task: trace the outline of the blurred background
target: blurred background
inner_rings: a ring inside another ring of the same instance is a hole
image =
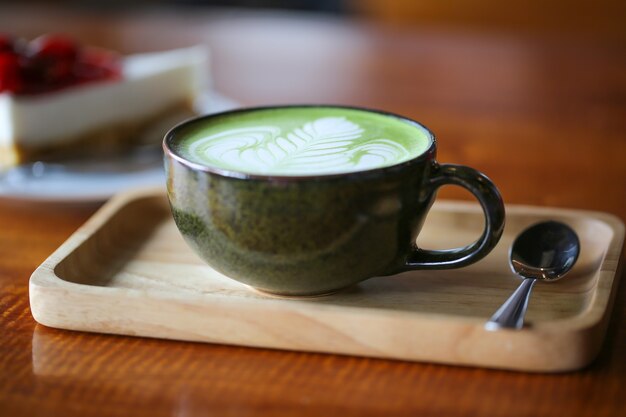
[[[214,8],[293,10],[350,17],[357,16],[400,25],[421,25],[468,29],[513,31],[551,34],[559,33],[577,36],[611,37],[622,40],[626,39],[626,2],[621,0],[599,0],[595,1],[581,0],[517,0],[504,2],[496,0],[291,0],[84,0],[2,0],[0,4],[17,5],[24,7],[51,6],[80,10],[106,11],[133,10],[201,10],[205,11]]]
[[[47,32],[63,32],[78,38],[81,42],[106,47],[126,53],[164,49],[201,43],[211,51],[211,82],[215,90],[242,105],[265,105],[291,103],[331,103],[372,107],[400,113],[425,123],[446,142],[440,148],[440,161],[472,164],[493,177],[511,203],[577,205],[578,184],[566,177],[585,172],[600,179],[597,163],[584,157],[593,151],[594,141],[602,140],[608,149],[623,149],[626,95],[626,0],[516,0],[504,2],[495,0],[104,0],[0,1],[0,30],[31,38]],[[598,191],[598,199],[588,198],[590,208],[609,209],[625,205],[623,194],[605,195]],[[623,152],[612,151],[607,153],[604,169],[623,179]],[[512,159],[504,153],[527,153],[530,148],[541,150],[541,158]],[[561,159],[561,177],[550,176],[549,163]],[[456,189],[444,193],[445,197],[469,198],[466,192]],[[519,187],[523,183],[540,184],[544,187]]]

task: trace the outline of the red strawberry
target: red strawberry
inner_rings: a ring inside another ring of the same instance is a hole
[[[73,39],[60,35],[44,35],[28,43],[0,33],[0,91],[7,91],[20,94],[37,94],[55,91],[74,85],[104,80],[116,80],[122,78],[121,61],[118,55],[110,51],[93,48],[81,48]]]
[[[77,43],[73,40],[67,37],[60,35],[44,35],[32,41],[29,46],[29,51],[30,65],[33,69],[44,82],[59,83],[66,83],[72,78],[74,66],[79,54],[79,49]]]
[[[20,67],[19,56],[11,52],[0,52],[0,92],[6,92],[19,93],[23,87],[23,80],[21,76]]]
[[[15,43],[16,45],[15,39],[11,36],[7,34],[0,33],[0,53],[5,52],[11,52],[15,51]]]
[[[79,49],[77,43],[71,38],[61,35],[43,35],[31,41],[30,46],[30,55],[36,57],[68,60],[74,60],[77,58]]]

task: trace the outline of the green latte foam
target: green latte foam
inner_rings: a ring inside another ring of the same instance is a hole
[[[397,117],[362,110],[330,107],[289,107],[239,112],[213,117],[190,124],[178,133],[178,138],[172,145],[173,151],[191,162],[216,168],[250,174],[306,176],[364,171],[398,164],[417,157],[427,150],[432,140],[428,131],[418,125]]]

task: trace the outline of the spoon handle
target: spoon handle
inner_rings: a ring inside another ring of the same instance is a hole
[[[534,278],[525,278],[519,286],[497,311],[496,311],[484,327],[488,330],[496,330],[504,328],[515,329],[520,329],[523,327],[524,319],[532,289],[536,281]]]

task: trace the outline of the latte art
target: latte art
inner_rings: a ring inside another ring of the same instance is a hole
[[[362,171],[393,165],[406,161],[422,153],[430,143],[420,128],[385,115],[377,115],[381,121],[367,119],[350,109],[332,108],[320,113],[319,109],[294,108],[285,110],[270,117],[261,117],[254,123],[248,112],[240,116],[242,123],[224,123],[196,134],[182,148],[185,157],[194,162],[227,170],[253,174],[270,175],[292,175],[301,176]],[[407,140],[408,132],[413,140]],[[290,110],[295,114],[289,116]]]
[[[410,157],[409,151],[399,144],[384,138],[371,140],[364,143],[354,142],[363,135],[363,128],[345,118],[326,117],[315,120],[289,132],[282,132],[278,126],[264,126],[234,129],[208,136],[193,143],[189,148],[189,153],[207,163],[219,165],[229,169],[268,174],[303,174],[360,171],[391,164]]]

